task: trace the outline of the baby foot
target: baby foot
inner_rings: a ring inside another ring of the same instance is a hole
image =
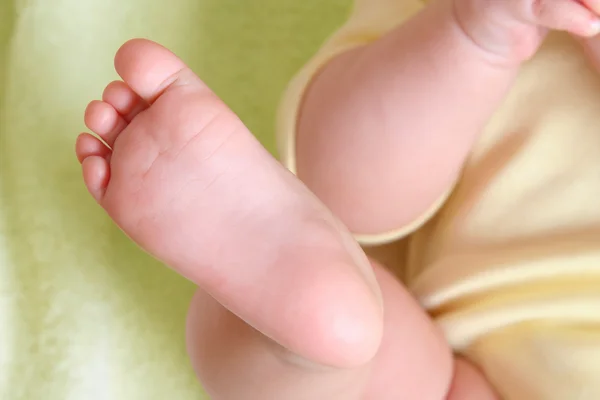
[[[144,249],[202,287],[220,302],[251,325],[287,348],[314,361],[331,365],[348,366],[365,362],[377,351],[381,333],[381,310],[379,292],[370,266],[362,252],[349,235],[313,195],[269,155],[232,111],[179,59],[163,47],[145,40],[134,40],[125,44],[116,54],[115,67],[123,81],[113,82],[106,87],[101,101],[90,102],[85,114],[86,125],[106,143],[89,134],[80,134],[75,147],[82,166],[85,184],[94,198],[126,233]]]

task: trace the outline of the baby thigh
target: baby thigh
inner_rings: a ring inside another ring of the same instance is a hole
[[[374,269],[383,293],[384,305],[384,332],[382,345],[375,359],[366,393],[365,400],[496,400],[496,395],[481,373],[467,361],[460,359],[455,359],[449,346],[440,331],[425,312],[393,274],[377,263],[373,262]]]

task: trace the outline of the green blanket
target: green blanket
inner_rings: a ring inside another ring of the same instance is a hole
[[[88,101],[99,96],[105,84],[116,77],[112,64],[113,52],[129,37],[148,37],[173,49],[225,99],[272,152],[274,148],[273,131],[275,107],[287,81],[326,37],[345,17],[351,0],[58,0],[0,0],[0,400],[105,400],[192,399],[204,398],[191,370],[184,348],[184,320],[193,286],[141,252],[112,223],[88,195],[80,179],[80,170],[73,153],[74,139],[84,129],[81,116]]]

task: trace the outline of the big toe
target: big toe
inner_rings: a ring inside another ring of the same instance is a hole
[[[164,47],[154,42],[144,39],[134,39],[125,43],[118,51],[115,57],[115,69],[124,81],[143,99],[149,103],[153,103],[167,88],[177,85],[196,85],[200,87],[206,87],[203,83],[186,65],[180,58]]]

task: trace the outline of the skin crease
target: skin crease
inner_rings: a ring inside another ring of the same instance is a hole
[[[108,84],[100,101],[91,102],[85,113],[86,126],[109,145],[86,133],[78,136],[76,151],[89,192],[123,230],[145,250],[200,287],[190,307],[187,329],[187,342],[192,364],[208,393],[216,400],[277,398],[283,400],[329,399],[336,400],[492,400],[498,398],[481,373],[465,360],[455,359],[439,331],[398,280],[380,264],[367,258],[349,232],[372,233],[393,229],[415,218],[450,186],[477,135],[512,83],[521,62],[535,52],[547,28],[564,29],[574,34],[587,34],[595,13],[567,1],[532,12],[526,0],[500,1],[488,15],[483,0],[455,0],[463,3],[435,2],[409,22],[373,44],[345,54],[332,61],[313,83],[303,106],[298,139],[298,173],[308,188],[275,161],[236,117],[181,60],[160,45],[141,39],[127,42],[116,55],[115,68],[123,80]],[[431,180],[416,179],[410,172],[422,165],[435,165]],[[324,161],[347,166],[342,177],[329,175]],[[369,129],[369,124],[383,116],[390,132]],[[392,87],[403,85],[419,95],[408,100]],[[427,65],[444,65],[444,70],[420,64],[420,53],[436,58]],[[462,80],[460,87],[446,78],[445,68],[456,64],[453,81]],[[598,60],[595,40],[584,43],[593,60]],[[450,103],[460,90],[479,94],[476,103],[468,95]],[[421,118],[433,108],[442,110],[438,118]],[[448,142],[443,133],[449,129],[462,133]],[[403,182],[402,191],[392,192],[389,182]],[[399,109],[414,119],[393,120]],[[372,96],[387,97],[383,105],[368,101]],[[475,90],[484,80],[488,91],[484,94]],[[343,112],[359,103],[360,113]],[[328,190],[334,182],[339,194]],[[403,54],[412,54],[409,64]],[[460,56],[461,64],[451,63]]]

